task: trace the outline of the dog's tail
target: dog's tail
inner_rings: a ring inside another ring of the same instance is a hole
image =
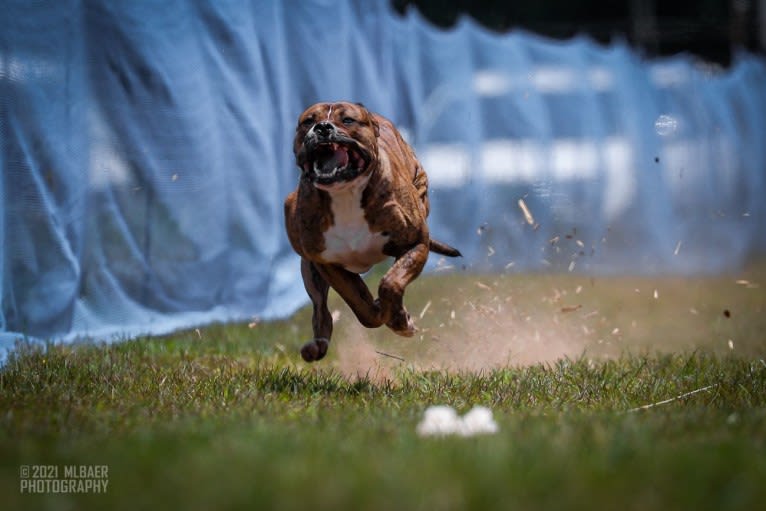
[[[431,238],[429,244],[429,250],[436,253],[451,257],[462,257],[460,251],[444,243]]]

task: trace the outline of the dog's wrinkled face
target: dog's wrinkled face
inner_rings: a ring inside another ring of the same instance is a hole
[[[342,186],[357,179],[371,170],[377,158],[377,138],[379,134],[378,124],[369,111],[360,104],[340,102],[336,103],[318,103],[305,110],[299,119],[294,142],[294,151],[297,165],[301,168],[303,176],[319,188],[328,189]]]

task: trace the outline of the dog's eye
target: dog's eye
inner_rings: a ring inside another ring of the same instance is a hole
[[[356,120],[350,117],[344,117],[342,121],[344,125],[351,125],[355,123],[356,121]]]
[[[304,127],[308,127],[315,123],[314,122],[313,118],[307,118],[300,123],[300,126]]]

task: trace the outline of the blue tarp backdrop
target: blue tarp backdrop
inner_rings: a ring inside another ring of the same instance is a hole
[[[605,48],[582,38],[560,43],[525,33],[492,34],[466,19],[449,32],[435,29],[413,11],[402,19],[383,1],[318,0],[272,1],[9,1],[0,9],[0,265],[2,269],[1,352],[20,335],[61,341],[88,336],[108,340],[222,321],[283,317],[306,302],[296,261],[283,230],[282,201],[298,180],[290,145],[297,115],[314,101],[336,99],[360,101],[399,124],[418,152],[432,182],[432,233],[462,250],[466,268],[481,271],[551,270],[597,272],[709,272],[734,267],[766,245],[766,66],[762,59],[744,53],[725,71],[686,56],[648,62],[619,41]]]

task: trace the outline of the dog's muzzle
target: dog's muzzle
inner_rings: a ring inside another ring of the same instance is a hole
[[[315,125],[306,135],[303,142],[302,168],[305,176],[313,182],[322,185],[329,185],[340,182],[353,180],[364,172],[368,166],[370,161],[369,153],[354,139],[342,133],[330,122],[322,122]]]

